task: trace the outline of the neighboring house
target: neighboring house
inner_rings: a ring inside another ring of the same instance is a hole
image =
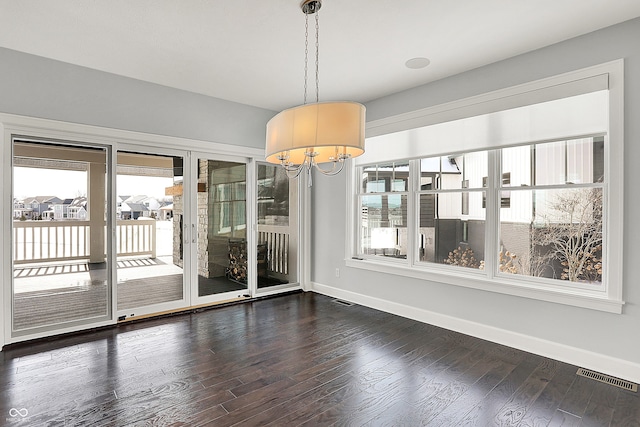
[[[150,217],[150,211],[143,203],[123,202],[121,206],[121,219],[125,220],[136,219],[140,217]]]
[[[119,219],[123,219],[122,216],[122,203],[131,197],[132,196],[126,195],[121,195],[116,197],[116,210],[117,218]]]
[[[131,196],[124,202],[131,203],[139,203],[144,205],[151,211],[156,211],[160,208],[161,204],[159,200],[152,196],[140,195],[135,196]]]
[[[53,219],[59,220],[66,219],[68,216],[68,209],[69,205],[73,202],[73,199],[69,198],[62,200],[62,203],[53,205],[52,209],[54,213],[53,215]]]
[[[68,214],[67,218],[77,220],[87,220],[87,196],[82,196],[74,199],[69,205],[67,209],[68,210]]]
[[[124,196],[119,196],[122,200],[119,207],[119,215],[121,219],[135,219],[140,216],[159,218],[161,214],[160,209],[163,205],[154,197],[143,195],[137,195],[135,196],[128,196],[125,200]]]
[[[23,217],[23,215],[25,219],[32,219],[33,215],[33,212],[31,208],[28,208],[21,207],[17,208],[14,208],[13,213],[13,218],[15,219],[19,219]]]
[[[160,208],[159,209],[160,215],[159,213],[158,219],[167,220],[171,219],[173,216],[173,203],[167,202],[162,202],[162,204]]]
[[[55,211],[53,210],[47,210],[41,214],[41,220],[54,220],[55,218]]]
[[[155,218],[159,218],[160,216],[160,208],[164,205],[154,197],[147,197],[143,202],[143,203],[147,208],[149,211],[149,216],[151,216]]]
[[[31,208],[32,212],[32,215],[34,219],[41,217],[44,212],[52,209],[52,205],[60,204],[64,201],[58,197],[52,196],[37,196],[35,197],[31,197],[25,198],[23,202],[25,208]]]
[[[21,200],[15,199],[13,201],[13,219],[19,219],[23,217],[26,219],[32,219],[32,209],[29,207],[25,207],[24,203],[25,202]]]

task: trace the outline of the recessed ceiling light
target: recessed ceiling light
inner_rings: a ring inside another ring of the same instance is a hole
[[[421,69],[426,67],[430,64],[430,60],[426,58],[422,57],[418,57],[407,60],[405,64],[406,67],[412,69]]]

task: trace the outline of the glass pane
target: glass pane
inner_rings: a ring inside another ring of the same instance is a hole
[[[17,141],[14,143],[13,174],[13,319],[13,331],[46,329],[50,330],[70,324],[85,324],[110,318],[110,286],[108,282],[110,263],[107,257],[107,240],[110,236],[106,229],[108,174],[106,149],[57,143],[53,144]]]
[[[435,194],[421,194],[419,200],[419,227],[418,246],[421,261],[452,265],[480,269],[484,267],[485,221],[485,210],[482,206],[485,192],[458,192]],[[468,208],[468,213],[463,213],[463,208]]]
[[[577,282],[601,283],[602,277],[602,256],[603,250],[602,229],[602,188],[578,188],[573,189],[533,190],[511,191],[511,208],[500,210],[500,247],[498,268],[501,272]]]
[[[393,163],[365,166],[362,172],[362,192],[367,193],[398,192],[404,192],[408,191],[409,166],[408,162],[401,162],[399,163]]]
[[[204,159],[198,159],[197,234],[198,297],[233,291],[247,290],[248,278],[247,264],[248,256],[246,236],[246,164]]]
[[[535,162],[535,185],[545,185],[564,184],[567,182],[566,177],[566,141],[560,141],[543,144],[537,144],[534,146],[535,154],[534,158]]]
[[[432,158],[426,158],[420,160],[421,167],[420,188],[422,190],[432,190],[439,189],[440,183],[441,157],[434,157]]]
[[[183,251],[182,242],[183,200],[182,187],[183,177],[183,158],[121,151],[118,153],[117,176],[117,215],[116,228],[117,246],[118,310],[128,310],[127,315],[135,314],[134,308],[183,300]]]
[[[440,157],[441,169],[440,182],[438,188],[441,189],[461,189],[464,179],[463,168],[464,162],[464,158],[463,154],[458,156],[446,156]]]
[[[297,282],[297,223],[298,195],[297,187],[294,180],[292,186],[283,168],[275,165],[258,164],[257,171],[258,216],[257,223],[258,239],[257,256],[258,290]]]
[[[437,157],[421,159],[421,175],[420,190],[447,189],[482,188],[488,172],[488,151],[481,151],[470,153]]]
[[[480,151],[478,152],[468,153],[464,154],[464,167],[463,171],[465,180],[468,181],[468,186],[462,186],[462,188],[483,188],[483,178],[488,176],[488,151]]]
[[[602,182],[604,177],[604,138],[596,137],[554,142],[516,147],[502,149],[502,162],[503,186],[515,186],[581,184],[587,183]],[[509,173],[509,179],[506,183],[504,177]]]
[[[289,226],[289,180],[283,168],[268,165],[258,164],[258,171],[257,189],[258,201],[258,218],[257,220],[259,225],[268,225]]]
[[[502,172],[503,177],[508,174],[509,178],[508,182],[503,179],[502,186],[532,186],[531,178],[532,179],[531,169],[532,165],[532,146],[527,145],[524,146],[505,148],[501,150],[502,154],[501,156]]]
[[[361,218],[361,249],[363,254],[367,254],[402,258],[406,258],[407,250],[406,242],[407,200],[407,195],[368,195],[362,197]]]
[[[566,150],[567,166],[566,179],[568,183],[573,183],[577,184],[586,183],[602,182],[604,178],[604,142],[603,138],[586,138],[567,141]]]

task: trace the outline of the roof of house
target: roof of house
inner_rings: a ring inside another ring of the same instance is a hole
[[[151,197],[146,195],[134,195],[136,196],[131,196],[124,200],[127,204],[134,203],[141,203],[149,199],[151,199]]]
[[[24,203],[31,203],[29,204],[36,202],[41,204],[44,203],[53,203],[60,202],[63,200],[55,196],[36,196],[34,197],[28,197],[24,199]]]
[[[144,204],[138,203],[132,203],[126,202],[124,203],[123,204],[122,211],[140,212],[144,212],[149,210]],[[129,208],[127,210],[125,206]]]

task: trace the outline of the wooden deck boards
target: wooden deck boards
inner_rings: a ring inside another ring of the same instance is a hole
[[[108,312],[105,264],[91,265],[84,263],[77,264],[24,267],[16,268],[14,274],[14,284],[16,291],[14,298],[14,330],[20,330],[105,316]],[[159,260],[143,259],[118,261],[119,276],[117,310],[124,310],[181,300],[183,296],[183,277],[178,267],[167,265]],[[242,285],[225,278],[209,278],[199,277],[198,282],[200,296],[246,289],[246,285]]]

